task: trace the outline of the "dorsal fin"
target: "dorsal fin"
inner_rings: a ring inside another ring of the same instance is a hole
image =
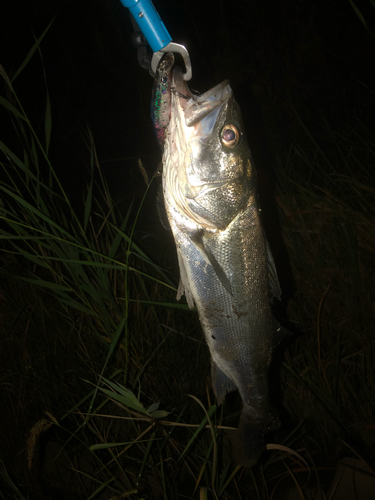
[[[264,236],[265,244],[266,262],[268,274],[268,280],[270,301],[272,302],[275,298],[281,301],[281,291],[276,268],[272,254],[269,244],[265,235]]]

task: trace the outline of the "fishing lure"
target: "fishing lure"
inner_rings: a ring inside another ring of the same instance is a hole
[[[158,66],[156,72],[151,104],[151,116],[154,126],[155,133],[160,147],[163,151],[163,147],[165,136],[165,132],[170,120],[171,108],[171,72],[174,62],[174,57],[173,53],[166,53]]]

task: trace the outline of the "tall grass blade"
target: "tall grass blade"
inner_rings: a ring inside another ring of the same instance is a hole
[[[39,47],[46,34],[47,34],[50,28],[54,21],[55,17],[55,15],[53,18],[41,35],[36,41],[28,53],[26,57],[19,67],[18,69],[11,79],[12,84],[13,83],[27,65],[35,52]]]
[[[359,19],[360,21],[369,33],[373,36],[375,36],[374,35],[369,28],[361,12],[353,0],[349,0],[350,3],[355,13]]]
[[[208,411],[205,410],[205,416],[202,420],[198,427],[184,449],[178,460],[180,461],[194,443],[200,433],[205,427],[208,421],[210,423],[210,427],[211,429],[211,424],[209,419],[212,417],[215,412],[217,408],[214,404],[208,409]]]
[[[11,113],[18,118],[26,121],[25,118],[22,113],[20,113],[16,107],[6,99],[4,97],[0,96],[0,105],[1,105]],[[2,147],[3,142],[0,142],[0,147]],[[1,65],[0,67],[1,69]]]
[[[85,421],[86,423],[89,421],[92,409],[99,389],[108,395],[116,399],[116,394],[106,390],[100,387],[99,385],[103,377],[103,374],[112,356],[120,341],[127,319],[128,318],[122,318],[122,319],[116,330],[114,337],[112,341],[100,376],[98,385],[94,391],[90,405]],[[127,402],[121,401],[126,405],[131,405],[132,399],[123,395],[123,396]],[[105,381],[110,385],[113,383],[108,380]],[[140,407],[140,403],[136,402],[138,403],[137,408]]]

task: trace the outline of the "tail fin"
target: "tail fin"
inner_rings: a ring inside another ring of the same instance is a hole
[[[273,411],[268,420],[255,420],[250,411],[244,408],[240,419],[238,432],[239,442],[239,450],[237,458],[238,463],[246,467],[251,467],[256,464],[260,456],[264,443],[264,435],[271,431],[280,427],[280,422],[277,413]]]

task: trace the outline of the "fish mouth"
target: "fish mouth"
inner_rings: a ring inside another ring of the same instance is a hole
[[[212,130],[219,111],[222,105],[229,100],[232,95],[232,90],[229,84],[229,80],[224,81],[202,94],[196,95],[191,92],[186,82],[183,78],[183,73],[181,68],[177,67],[173,69],[172,86],[172,92],[178,96],[179,105],[184,114],[186,127],[192,127],[206,118],[210,115],[213,118],[209,121],[212,126],[209,128]],[[217,113],[212,112],[217,109]]]
[[[208,207],[204,208],[204,199],[211,199],[218,190],[225,190],[225,186],[233,181],[233,177],[207,175],[208,167],[207,157],[210,153],[212,144],[216,137],[217,123],[223,120],[220,114],[233,96],[232,90],[227,79],[201,95],[195,95],[189,88],[183,77],[182,69],[177,67],[172,71],[171,82],[171,117],[169,131],[166,138],[167,147],[164,152],[164,185],[168,187],[165,191],[170,203],[176,207],[189,219],[200,226],[212,231],[223,229],[226,225],[219,221],[214,221],[215,218]]]

